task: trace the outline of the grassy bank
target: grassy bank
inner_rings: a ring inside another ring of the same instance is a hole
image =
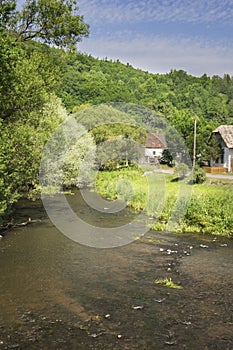
[[[219,180],[215,181],[212,179],[201,185],[190,185],[187,179],[178,182],[174,175],[150,172],[145,176],[141,169],[132,168],[130,169],[124,169],[108,172],[99,172],[97,179],[97,186],[99,194],[105,198],[112,199],[120,198],[126,201],[128,206],[137,213],[145,209],[146,214],[151,217],[156,218],[156,222],[152,225],[151,229],[162,231],[170,228],[177,232],[190,232],[207,233],[230,236],[233,236],[233,213],[232,209],[233,197],[233,187],[231,181],[223,180]]]

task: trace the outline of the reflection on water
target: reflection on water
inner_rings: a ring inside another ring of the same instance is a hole
[[[0,325],[0,349],[16,348],[27,349],[164,349],[171,346],[177,349],[232,349],[232,298],[233,246],[231,241],[221,239],[205,241],[189,236],[178,236],[170,234],[149,233],[141,240],[120,248],[108,249],[97,249],[85,247],[73,242],[58,232],[46,217],[39,203],[33,204],[22,202],[17,218],[20,222],[29,217],[33,219],[41,218],[42,222],[10,231],[0,242],[0,274],[1,278]],[[153,283],[157,279],[166,277],[181,285],[183,289],[170,289]],[[93,211],[83,211],[82,204],[78,205],[79,195],[69,197],[73,207],[81,208],[86,219],[95,222]],[[119,220],[120,224],[128,219],[126,210]],[[209,247],[202,249],[201,244]]]

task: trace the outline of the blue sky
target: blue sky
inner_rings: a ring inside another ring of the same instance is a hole
[[[118,59],[125,63],[129,63],[138,68],[155,73],[165,73],[173,69],[182,69],[193,75],[200,76],[205,73],[211,76],[216,74],[222,76],[225,72],[233,76],[233,0],[217,0],[143,0],[139,1],[133,0],[78,0],[80,13],[84,15],[85,21],[90,24],[90,37],[84,39],[79,46],[79,50],[100,58]]]
[[[78,4],[85,21],[90,24],[90,38],[84,38],[78,47],[79,51],[101,58],[118,59],[124,63],[129,63],[135,67],[154,73],[165,73],[173,69],[182,69],[193,75],[200,76],[205,73],[211,76],[227,73],[233,76],[233,0],[143,0],[139,1],[133,0],[78,0]],[[18,0],[22,4],[23,0]]]

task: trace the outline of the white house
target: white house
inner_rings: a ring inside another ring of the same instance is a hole
[[[223,167],[227,169],[228,172],[233,172],[233,125],[221,125],[213,131],[213,133],[216,137],[222,149],[222,155],[217,160],[211,159],[211,161],[210,165],[213,166]]]
[[[163,134],[155,133],[148,133],[147,136],[145,147],[145,156],[148,163],[154,163],[161,157],[164,150],[167,149],[167,145],[166,142],[165,137]]]

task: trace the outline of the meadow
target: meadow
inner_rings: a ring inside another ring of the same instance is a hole
[[[149,218],[153,219],[150,228],[157,231],[192,232],[199,233],[208,233],[216,235],[222,235],[231,237],[233,234],[233,213],[232,209],[233,197],[233,190],[232,181],[229,180],[209,179],[203,184],[193,184],[189,177],[179,181],[177,175],[165,174],[149,170],[145,168],[132,167],[111,171],[99,171],[96,182],[97,191],[101,196],[110,200],[119,199],[125,201],[130,209],[136,213],[144,211]]]

